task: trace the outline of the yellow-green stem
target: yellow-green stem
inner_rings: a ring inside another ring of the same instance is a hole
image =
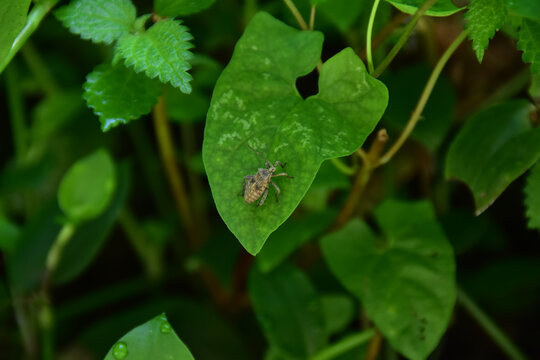
[[[374,22],[377,10],[380,0],[374,0],[374,4],[373,4],[368,24],[367,32],[366,37],[366,49],[368,69],[370,74],[374,73],[374,68],[372,54],[372,49],[371,40]]]
[[[299,25],[302,30],[309,30],[307,23],[305,21],[297,8],[292,1],[293,0],[283,0],[286,5],[289,9],[297,21]]]
[[[375,335],[375,331],[373,329],[369,329],[358,333],[347,336],[341,339],[335,343],[327,347],[310,358],[310,360],[328,360],[333,359],[343,354],[352,349],[365,343],[371,339]]]

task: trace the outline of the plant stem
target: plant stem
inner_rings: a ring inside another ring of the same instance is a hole
[[[24,107],[19,84],[16,68],[12,65],[6,69],[5,73],[6,79],[6,88],[8,100],[8,105],[11,123],[12,137],[14,144],[15,158],[18,163],[22,162],[27,150],[27,142],[28,138],[27,129],[24,119]]]
[[[21,48],[30,36],[37,28],[43,19],[46,15],[56,4],[60,0],[41,0],[43,1],[34,2],[34,6],[28,15],[26,24],[20,32],[15,39],[7,56],[3,63],[0,66],[0,74],[7,65]]]
[[[309,29],[312,30],[314,29],[315,18],[316,12],[316,5],[312,5],[310,14]]]
[[[376,334],[375,330],[369,329],[359,333],[344,337],[337,342],[329,346],[313,356],[310,360],[327,360],[335,358],[356,347],[365,343],[370,339]]]
[[[376,360],[381,348],[383,338],[381,334],[377,331],[374,337],[372,337],[366,353],[365,359],[368,360]]]
[[[436,0],[426,0],[418,9],[413,16],[411,20],[398,40],[394,46],[380,64],[375,71],[370,71],[373,77],[377,77],[381,75],[391,62],[409,38],[411,33],[421,16],[423,16],[428,9],[438,1]],[[369,57],[368,59],[368,65],[369,63]]]
[[[483,329],[494,341],[499,347],[510,359],[517,360],[525,360],[527,358],[507,336],[494,322],[487,314],[483,312],[473,300],[460,288],[458,288],[457,297],[457,301],[477,322]]]
[[[75,233],[76,227],[74,223],[69,222],[64,224],[56,238],[52,246],[47,255],[46,262],[45,277],[43,283],[43,288],[48,290],[48,286],[53,274],[57,267],[63,251],[65,247]]]
[[[302,30],[309,30],[308,26],[297,8],[292,1],[293,0],[283,0],[286,5],[289,9],[297,21],[299,25]]]
[[[339,158],[332,158],[331,161],[332,163],[339,171],[348,176],[354,175],[356,172],[356,167],[357,166],[353,167],[348,166],[342,162]]]
[[[51,307],[50,302],[47,295],[44,295],[43,303],[38,311],[38,319],[41,330],[41,351],[43,360],[55,360],[54,347],[54,318],[53,311]]]
[[[369,19],[366,37],[366,49],[368,69],[370,74],[374,73],[374,68],[372,54],[372,49],[371,40],[374,21],[377,10],[380,0],[374,0],[374,4],[373,4]]]
[[[448,60],[458,47],[465,39],[470,31],[465,29],[453,42],[443,54],[434,68],[417,104],[406,126],[396,141],[386,153],[386,154],[381,157],[377,166],[387,163],[401,147],[412,132],[415,126],[419,120],[424,109],[431,94],[436,82]]]
[[[45,93],[49,96],[59,91],[59,87],[49,71],[49,69],[38,52],[30,41],[28,41],[25,46],[21,49],[21,53],[25,61]]]

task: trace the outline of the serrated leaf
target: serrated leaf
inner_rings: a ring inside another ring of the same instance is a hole
[[[461,10],[463,8],[457,8],[451,0],[438,0],[430,9],[429,8],[425,14],[431,16],[442,17],[451,15]],[[385,0],[394,6],[399,10],[405,13],[410,14],[414,14],[423,4],[426,0]]]
[[[540,22],[523,18],[520,29],[518,34],[519,40],[516,47],[523,52],[522,58],[524,62],[531,64],[530,68],[532,74],[540,74],[540,43],[538,40],[540,37]]]
[[[144,72],[148,77],[153,78],[157,77],[164,83],[170,82],[173,86],[178,88],[185,93],[191,93],[191,76],[187,71],[192,68],[189,61],[193,56],[189,50],[194,46],[189,42],[193,38],[186,27],[181,25],[182,21],[167,19],[156,23],[143,33],[127,34],[120,38],[115,49],[115,61],[120,58],[124,59],[126,65],[134,68],[137,73]]]
[[[475,51],[478,61],[482,62],[485,49],[487,49],[490,40],[506,21],[507,17],[507,9],[504,4],[504,0],[471,0],[465,17],[468,21],[466,26],[470,31],[469,39],[473,40],[473,50]]]
[[[162,314],[143,324],[133,329],[116,342],[105,356],[104,360],[145,360],[149,359],[158,360],[167,360],[171,359],[180,360],[193,360],[194,358],[185,344],[180,340],[164,314]]]
[[[347,289],[360,299],[368,316],[394,348],[410,359],[425,359],[438,343],[448,325],[456,298],[455,265],[452,249],[445,237],[428,202],[407,202],[387,201],[376,210],[375,216],[385,236],[384,244],[377,243],[377,238],[366,224],[359,220],[353,220],[340,230],[323,238],[321,242],[324,257],[333,273]]]
[[[503,0],[506,5],[509,9],[511,11],[520,16],[537,20],[540,20],[540,2],[535,0]]]
[[[540,163],[537,163],[533,168],[527,178],[527,184],[525,188],[525,204],[527,209],[526,213],[529,220],[528,224],[529,228],[535,228],[540,230]]]
[[[261,325],[263,332],[271,347],[275,348],[283,357],[295,359],[307,359],[325,345],[326,341],[325,327],[320,300],[313,286],[302,272],[290,265],[286,265],[278,268],[271,273],[263,274],[257,268],[253,266],[249,279],[249,292],[253,305],[255,313]]]
[[[79,35],[84,39],[88,39],[98,43],[102,42],[106,44],[110,44],[121,37],[122,35],[127,34],[132,30],[136,17],[136,9],[130,0],[74,0],[68,5],[62,7],[55,11],[56,17],[72,32]]]
[[[84,90],[83,98],[99,117],[102,131],[107,131],[116,126],[129,123],[130,121],[150,112],[153,105],[157,103],[157,99],[161,93],[161,84],[157,81],[153,80],[142,74],[138,74],[131,70],[120,64],[113,66],[106,64],[100,64],[92,72],[87,75],[87,79],[83,86]]]
[[[528,102],[523,100],[514,100],[484,110],[472,116],[463,127],[450,146],[447,156],[445,171],[446,178],[454,178],[464,181],[472,191],[476,205],[476,215],[480,214],[491,205],[510,183],[535,163],[540,156],[540,127],[532,128],[529,119]]]
[[[27,16],[30,3],[30,0],[2,0],[0,3],[0,74],[4,67],[3,65],[15,39],[24,26]]]
[[[167,16],[174,17],[183,15],[187,15],[199,12],[207,8],[213,4],[216,0],[154,0],[155,8],[156,13],[163,16]]]
[[[284,24],[265,13],[258,13],[252,20],[236,46],[233,57],[216,84],[207,118],[203,146],[203,158],[216,207],[227,226],[249,252],[255,254],[259,252],[269,235],[287,219],[297,206],[311,184],[322,162],[326,159],[348,155],[359,148],[380,119],[388,100],[387,90],[382,83],[368,75],[362,62],[350,48],[342,51],[323,64],[319,81],[319,93],[303,101],[294,86],[297,78],[313,70],[320,56],[322,36],[319,32],[299,31]],[[256,173],[265,161],[245,145],[251,146],[272,161],[279,160],[287,165],[284,170],[295,179],[281,178],[276,181],[281,189],[279,203],[275,203],[273,192],[263,206],[248,204],[237,194],[241,191],[244,176]]]

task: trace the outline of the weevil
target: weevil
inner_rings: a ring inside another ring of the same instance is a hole
[[[280,188],[271,180],[273,177],[284,176],[290,178],[294,178],[285,173],[274,174],[278,165],[284,168],[286,164],[282,164],[280,161],[276,161],[273,166],[269,160],[265,159],[265,168],[259,168],[255,175],[246,175],[243,180],[241,196],[243,196],[246,203],[252,203],[261,198],[258,206],[262,206],[267,197],[270,183],[276,188],[276,202],[278,202],[278,197],[280,193]],[[258,154],[259,154],[256,150],[247,145],[251,149]]]

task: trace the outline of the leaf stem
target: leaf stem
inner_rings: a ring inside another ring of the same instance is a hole
[[[370,74],[374,73],[374,68],[372,54],[372,46],[371,41],[373,26],[376,14],[380,0],[374,0],[369,19],[367,31],[366,36],[366,49],[368,69]]]
[[[46,291],[53,274],[57,267],[62,254],[65,247],[67,245],[74,234],[76,229],[76,225],[72,222],[68,222],[63,225],[47,255],[46,262],[45,276],[43,282],[43,287]]]
[[[365,343],[371,339],[376,333],[374,329],[369,329],[364,331],[351,335],[345,337],[341,339],[337,342],[327,347],[316,354],[309,359],[311,360],[328,360],[333,359],[356,347],[361,345]]]
[[[505,333],[501,330],[487,314],[483,312],[473,300],[460,288],[458,288],[457,297],[457,301],[477,322],[499,347],[510,359],[517,360],[525,360],[527,358]]]
[[[347,166],[347,165],[342,162],[339,158],[332,158],[331,161],[332,163],[339,171],[348,176],[354,175],[356,172],[356,167]]]
[[[371,338],[371,340],[366,353],[365,359],[368,360],[376,360],[380,351],[382,343],[383,338],[380,332],[376,331],[375,336]]]
[[[441,72],[451,56],[462,42],[464,41],[470,30],[464,30],[452,43],[443,54],[434,68],[426,84],[418,102],[407,124],[397,140],[385,154],[381,157],[377,166],[387,163],[401,147],[412,132],[415,126],[419,120]]]
[[[403,46],[409,38],[411,33],[421,16],[425,14],[429,8],[435,4],[438,0],[426,0],[417,10],[406,27],[404,31],[394,46],[386,56],[378,67],[375,71],[370,70],[371,75],[375,77],[380,76],[392,61]],[[370,50],[370,47],[367,49]]]
[[[302,30],[309,30],[308,26],[297,8],[292,1],[293,0],[283,0],[286,5],[289,9],[295,18],[299,25]]]
[[[310,14],[309,29],[309,30],[313,30],[314,28],[315,19],[316,11],[316,4],[314,5],[312,5]]]

